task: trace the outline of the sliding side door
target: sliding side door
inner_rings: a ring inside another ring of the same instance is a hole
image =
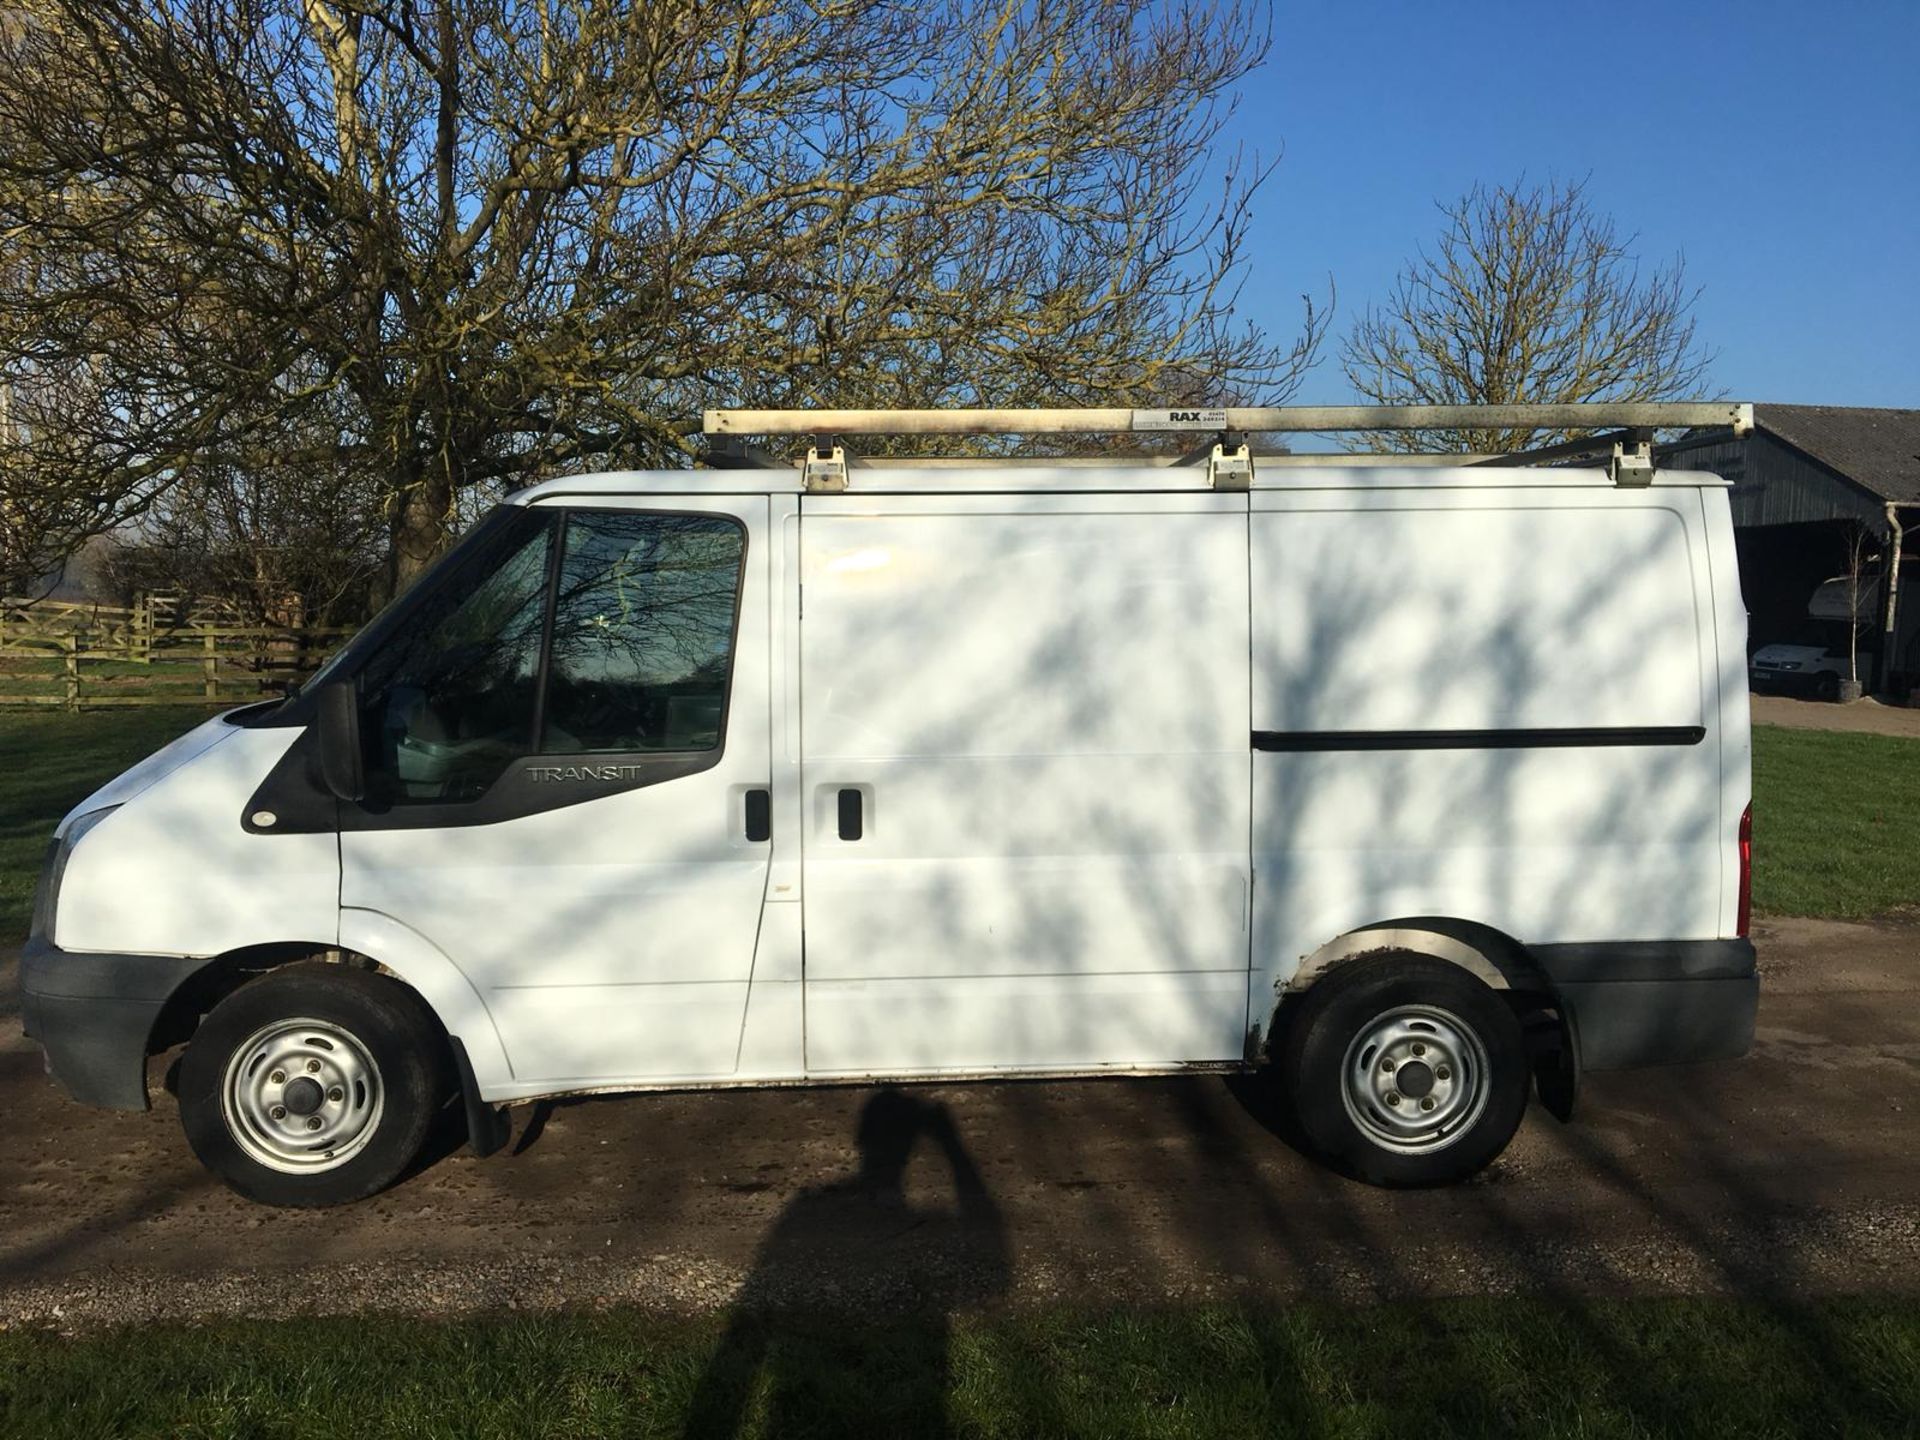
[[[1247,499],[1245,495],[804,497],[802,646],[806,1047],[809,1072],[839,1074],[1165,1066],[1239,1058],[1245,1045],[1249,844]]]

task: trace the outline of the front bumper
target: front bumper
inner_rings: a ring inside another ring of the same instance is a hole
[[[1575,1041],[1581,1070],[1611,1070],[1738,1058],[1751,1048],[1756,1023],[1759,987],[1754,948],[1749,939],[1703,941],[1619,942],[1533,946],[1530,952],[1551,982]]]
[[[52,1073],[76,1101],[108,1108],[143,1110],[149,1107],[145,1076],[149,1040],[166,1002],[182,983],[208,963],[204,958],[126,954],[84,954],[63,951],[38,934],[29,938],[20,959],[21,1010],[24,1033],[43,1047]]]

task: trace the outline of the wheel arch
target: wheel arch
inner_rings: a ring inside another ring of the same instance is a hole
[[[492,1017],[472,982],[441,949],[413,928],[381,912],[341,908],[339,945],[372,959],[416,992],[435,1016],[445,1034],[463,1050],[479,1099],[489,1088],[507,1085],[514,1079],[510,1062]]]
[[[1440,917],[1418,916],[1387,920],[1356,928],[1329,941],[1308,955],[1277,991],[1277,1001],[1305,990],[1337,966],[1383,951],[1403,951],[1427,956],[1462,968],[1495,990],[1526,994],[1550,992],[1546,977],[1517,940],[1489,925]]]
[[[149,1057],[190,1039],[206,1015],[224,999],[255,978],[293,963],[321,958],[339,949],[332,938],[302,940],[296,939],[241,946],[210,957],[175,987],[166,999],[154,1021],[147,1040],[146,1052]]]
[[[408,988],[426,1007],[445,1038],[465,1059],[456,1059],[464,1087],[470,1075],[477,1100],[489,1087],[512,1081],[512,1070],[490,1015],[468,978],[433,944],[408,926],[376,912],[342,909],[338,937],[284,940],[240,947],[209,958],[170,993],[150,1032],[146,1050],[149,1056],[190,1039],[203,1017],[219,1002],[255,978],[294,963],[322,958],[363,959]]]
[[[1543,1103],[1563,1120],[1570,1117],[1579,1080],[1578,1046],[1548,977],[1516,938],[1488,924],[1445,917],[1411,915],[1358,927],[1332,939],[1307,955],[1291,976],[1276,986],[1257,1057],[1269,1058],[1282,1025],[1316,983],[1344,966],[1378,955],[1407,952],[1448,963],[1475,977],[1506,1000],[1522,1023]]]

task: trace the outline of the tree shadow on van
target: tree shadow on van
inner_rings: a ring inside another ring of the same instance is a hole
[[[721,1341],[709,1358],[695,1390],[685,1432],[689,1437],[827,1430],[896,1435],[945,1434],[952,1316],[1004,1293],[1011,1269],[1005,1224],[946,1107],[890,1087],[875,1094],[863,1108],[857,1125],[858,1167],[854,1174],[804,1191],[788,1205],[763,1241]],[[908,1166],[923,1139],[945,1166],[952,1204],[918,1205],[907,1195]],[[843,1333],[861,1352],[843,1365],[821,1363],[823,1313],[862,1318]],[[873,1329],[870,1316],[882,1307],[897,1318],[882,1331]]]

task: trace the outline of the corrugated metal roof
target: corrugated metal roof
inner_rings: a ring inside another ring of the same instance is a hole
[[[1757,426],[1887,500],[1920,504],[1920,409],[1814,406],[1759,403],[1754,407]]]

